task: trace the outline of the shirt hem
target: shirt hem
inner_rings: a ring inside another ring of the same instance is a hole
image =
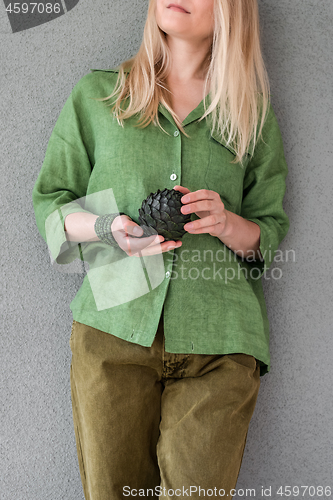
[[[165,351],[169,353],[182,354],[222,355],[240,353],[253,356],[259,361],[260,367],[260,375],[261,377],[270,371],[270,357],[267,353],[267,348],[265,345],[261,350],[259,346],[255,346],[241,341],[237,343],[223,342],[212,347],[203,344],[194,343],[190,340],[183,340],[166,338],[165,343]],[[123,340],[140,345],[144,347],[151,347],[154,341],[156,334],[158,325],[151,330],[151,332],[132,329],[129,326],[128,334],[124,334],[111,326],[107,327],[104,325],[98,325],[90,311],[87,317],[81,309],[81,311],[72,310],[72,314],[74,320],[115,336]],[[172,343],[172,348],[168,347]],[[237,333],[233,332],[234,336]]]

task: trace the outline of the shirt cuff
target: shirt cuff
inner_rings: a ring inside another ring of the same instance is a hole
[[[52,262],[56,262],[58,264],[68,264],[77,259],[84,260],[82,255],[83,249],[89,242],[84,243],[69,241],[66,237],[66,233],[64,229],[64,225],[65,217],[70,214],[79,212],[92,213],[86,210],[84,210],[77,202],[72,202],[59,208],[50,214],[45,223],[46,242],[48,246],[50,257]]]
[[[265,272],[269,269],[274,259],[275,253],[279,245],[278,239],[274,233],[270,230],[269,226],[263,221],[257,218],[245,219],[251,221],[259,225],[260,229],[260,235],[259,248],[262,258],[263,259],[256,259],[250,258],[250,260],[246,259],[245,258],[245,262],[250,266],[250,275],[252,279],[258,279],[262,277]]]

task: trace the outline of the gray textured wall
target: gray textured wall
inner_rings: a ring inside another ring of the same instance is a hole
[[[68,343],[72,318],[69,306],[84,277],[79,274],[65,274],[51,267],[47,249],[36,228],[31,199],[31,192],[44,158],[48,140],[60,111],[76,82],[92,68],[109,68],[135,53],[140,43],[147,5],[143,0],[82,0],[70,12],[48,23],[12,34],[2,1],[0,7],[1,66],[1,271],[1,428],[0,496],[2,500],[78,500],[83,498],[77,462],[71,411],[69,379],[70,351]],[[264,52],[272,85],[273,103],[282,131],[289,170],[284,207],[290,218],[291,228],[280,250],[294,249],[297,259],[275,263],[283,273],[281,279],[263,280],[271,328],[272,370],[262,380],[258,402],[250,427],[238,488],[256,488],[256,498],[262,498],[261,487],[272,487],[272,498],[281,498],[274,492],[281,485],[333,486],[331,458],[333,433],[332,414],[332,383],[333,371],[331,253],[333,246],[330,199],[333,176],[332,153],[332,53],[333,0],[259,0],[263,32]],[[310,490],[301,497],[307,499],[319,496]]]

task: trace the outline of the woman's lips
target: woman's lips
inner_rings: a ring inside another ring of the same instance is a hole
[[[168,8],[179,12],[186,13],[190,13],[187,11],[182,7],[178,5],[172,4],[171,3],[168,7]]]

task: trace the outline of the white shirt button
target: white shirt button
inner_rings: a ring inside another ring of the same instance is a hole
[[[179,132],[177,129],[174,133],[174,137],[178,137],[179,136]]]
[[[177,176],[174,172],[172,175],[171,173],[170,179],[173,181],[177,179]]]
[[[171,274],[170,271],[167,271],[165,275],[167,279],[168,278],[169,278]]]

